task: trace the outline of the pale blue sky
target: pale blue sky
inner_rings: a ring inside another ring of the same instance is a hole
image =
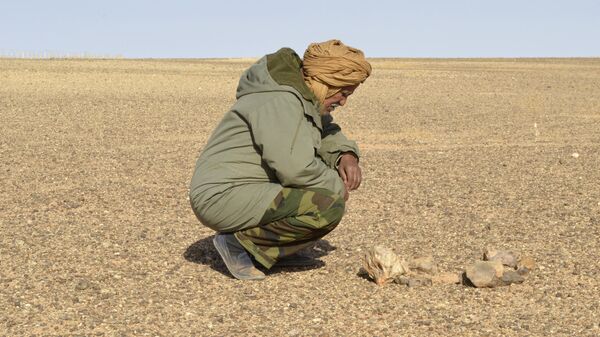
[[[59,0],[51,1],[0,0],[0,55],[18,52],[67,54],[84,53],[100,55],[118,55],[134,58],[258,57],[284,46],[291,47],[302,54],[308,43],[336,38],[363,50],[368,57],[600,57],[600,1],[584,0],[520,0],[472,1],[466,0],[362,1],[350,0],[340,1],[314,0],[294,1],[251,1],[203,0],[141,1],[116,0],[78,1]]]

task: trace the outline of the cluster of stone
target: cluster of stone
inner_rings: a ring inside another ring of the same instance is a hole
[[[417,257],[409,260],[409,272],[396,278],[393,282],[404,285],[409,287],[424,286],[435,284],[456,284],[460,283],[460,275],[456,273],[446,272],[441,272],[439,269],[432,256],[425,256],[421,257]]]
[[[487,249],[483,256],[483,260],[475,262],[472,266],[467,267],[463,277],[465,284],[480,288],[490,288],[524,282],[526,277],[535,267],[535,261],[531,257],[524,255],[520,255],[508,250],[503,250]]]
[[[482,261],[478,261],[467,267],[465,272],[461,273],[441,272],[432,256],[425,256],[413,258],[406,261],[402,259],[391,250],[380,246],[376,246],[366,252],[363,258],[363,266],[358,273],[369,277],[379,285],[383,285],[392,282],[410,287],[429,286],[435,284],[461,284],[481,288],[488,288],[509,285],[515,283],[522,283],[530,272],[535,266],[535,262],[530,256],[516,254],[511,251],[505,250],[486,249]]]
[[[434,283],[460,283],[460,275],[455,273],[450,273],[440,272],[432,256],[419,257],[411,259],[407,262],[399,257],[391,250],[387,248],[376,246],[366,252],[363,258],[363,266],[360,273],[368,276],[379,285],[383,285],[391,282],[405,285],[410,287],[431,285]]]

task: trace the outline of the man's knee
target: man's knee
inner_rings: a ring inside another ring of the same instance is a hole
[[[329,232],[332,230],[340,223],[345,212],[345,202],[343,197],[332,193],[323,198],[323,194],[313,199],[313,201],[319,210],[321,219],[320,224],[321,224],[321,228]]]

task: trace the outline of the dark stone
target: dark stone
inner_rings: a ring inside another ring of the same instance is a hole
[[[519,284],[524,282],[525,278],[518,272],[513,270],[505,270],[503,274],[501,279],[503,284],[507,285],[515,283]]]

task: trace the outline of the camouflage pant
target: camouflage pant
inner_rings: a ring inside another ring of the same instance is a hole
[[[334,229],[340,222],[344,213],[345,203],[342,197],[324,189],[306,189],[284,188],[275,198],[260,221],[259,226],[235,232],[235,237],[257,261],[267,268],[271,268],[280,258],[290,255],[310,245]]]

